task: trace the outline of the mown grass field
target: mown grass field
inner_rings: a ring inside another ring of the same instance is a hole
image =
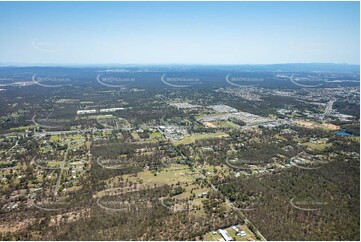
[[[186,144],[194,143],[196,140],[207,139],[212,139],[217,138],[228,137],[229,135],[223,132],[218,132],[214,133],[202,134],[197,134],[186,136],[185,135],[184,139],[177,141],[174,142],[175,145]]]
[[[191,171],[190,170],[187,165],[180,165],[176,164],[170,168],[166,168],[155,174],[148,170],[147,170],[137,173],[137,177],[136,177],[129,175],[125,175],[124,174],[123,179],[128,179],[131,181],[135,182],[139,179],[142,180],[142,184],[146,186],[151,186],[156,184],[159,185],[164,185],[169,184],[167,185],[175,184],[178,182],[182,183],[186,182],[191,183],[192,181],[191,177],[185,174]]]
[[[162,133],[160,132],[154,132],[150,134],[150,137],[151,139],[162,138]]]

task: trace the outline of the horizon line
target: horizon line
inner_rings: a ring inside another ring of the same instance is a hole
[[[250,63],[242,63],[244,64],[238,63],[239,64],[233,63],[92,63],[94,64],[86,63],[67,63],[69,64],[63,63],[0,63],[0,67],[60,67],[93,66],[107,66],[105,65],[112,66],[164,66],[168,65],[191,66],[195,65],[202,66],[256,66],[279,65],[300,65],[313,64],[318,65],[316,64],[331,65],[343,65],[356,66],[360,66],[360,63],[346,63],[324,62],[295,62],[273,63],[256,63],[258,64]]]

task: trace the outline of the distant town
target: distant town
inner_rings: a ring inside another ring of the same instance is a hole
[[[219,241],[251,241],[303,239],[352,240],[358,237],[359,185],[354,182],[359,180],[359,137],[360,103],[359,74],[327,71],[320,74],[305,70],[301,72],[279,71],[258,71],[254,73],[256,79],[249,81],[249,72],[240,67],[229,76],[229,69],[212,67],[213,78],[192,66],[186,72],[175,65],[162,80],[162,66],[135,69],[81,68],[0,68],[1,99],[0,122],[0,198],[1,220],[0,235],[2,240],[18,239],[33,240],[192,240]],[[30,73],[37,73],[40,81],[33,82]],[[106,73],[100,84],[98,72]],[[189,84],[195,78],[202,81]],[[281,223],[289,224],[280,230]],[[62,83],[66,76],[70,81]],[[189,83],[184,86],[183,79]]]

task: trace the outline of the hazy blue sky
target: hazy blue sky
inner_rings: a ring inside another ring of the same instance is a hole
[[[238,64],[326,62],[359,64],[360,50],[359,2],[187,2],[90,2],[86,3],[76,2],[30,2],[26,3],[14,2],[10,3],[0,2],[0,63],[61,63],[66,64],[139,63],[148,64],[171,63]]]

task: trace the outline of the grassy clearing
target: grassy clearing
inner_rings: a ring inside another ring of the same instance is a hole
[[[188,198],[192,195],[191,192],[192,188],[193,188],[197,187],[194,185],[190,185],[188,186],[184,186],[182,187],[186,190],[182,193],[174,196],[171,198],[179,199],[183,199]]]
[[[68,193],[69,193],[81,190],[82,186],[71,186],[73,187],[66,188],[65,192]]]
[[[62,141],[62,137],[61,139],[60,135],[51,135],[50,137],[50,141],[57,142],[58,142]]]
[[[360,142],[360,136],[350,136],[349,138],[353,140],[353,141]]]
[[[48,167],[60,167],[62,163],[62,161],[49,161],[47,164]]]
[[[148,187],[167,185],[173,185],[178,183],[182,186],[186,187],[185,182],[191,186],[193,181],[190,175],[186,175],[190,171],[187,165],[178,165],[178,164],[173,167],[164,169],[165,170],[160,171],[155,175],[151,171],[147,170],[137,173],[137,176],[129,174],[122,175],[122,179],[130,183],[130,182],[134,185],[118,188],[116,189],[118,193],[125,193],[137,190],[142,190]],[[114,177],[104,181],[108,186],[113,186],[117,184],[117,180],[121,177]],[[96,193],[95,197],[99,197],[109,195],[107,190],[115,190],[113,189],[107,189]],[[138,184],[136,190],[134,184]],[[190,196],[190,191],[189,194],[185,194]]]
[[[321,143],[317,143],[305,142],[307,143],[303,143],[303,145],[308,147],[312,149],[313,150],[323,151],[325,148],[333,146],[331,145],[333,144]]]
[[[182,199],[193,196],[191,191],[193,188],[193,194],[195,194],[197,196],[201,195],[204,192],[206,192],[210,189],[208,188],[203,188],[203,189],[198,186],[200,185],[196,185],[192,184],[193,185],[184,186],[182,187],[186,190],[184,192],[175,196],[173,196],[173,198],[178,199]]]
[[[131,134],[134,140],[139,140],[140,138],[139,134],[136,132],[132,132]]]
[[[208,232],[205,236],[204,234],[204,241],[224,241],[222,237],[218,232],[215,234],[212,233],[215,231],[210,231],[212,232]]]
[[[151,139],[162,138],[162,133],[160,132],[154,132],[150,134],[150,137]]]
[[[306,128],[310,128],[312,129],[317,128],[325,130],[329,130],[333,131],[341,129],[340,128],[340,126],[328,123],[320,123],[312,121],[298,120],[293,122],[296,123],[296,124]]]
[[[196,134],[188,136],[185,136],[183,140],[175,141],[174,143],[175,145],[186,144],[194,143],[196,140],[207,139],[212,139],[217,138],[228,137],[229,135],[223,132],[215,132],[217,133],[200,134]]]
[[[186,173],[190,172],[188,166],[184,165],[178,165],[178,164],[170,168],[167,168],[159,172],[155,175],[150,171],[148,170],[143,171],[138,173],[137,177],[134,177],[130,175],[124,175],[123,178],[126,179],[128,178],[130,181],[135,182],[139,179],[143,180],[143,185],[147,186],[158,185],[164,185],[169,184],[167,185],[175,184],[178,182],[183,183],[187,182],[191,184],[192,180],[190,176],[186,175]]]
[[[73,134],[69,136],[68,135],[68,139],[72,141],[76,140],[80,140],[84,139],[82,135],[83,134]]]
[[[31,130],[37,127],[33,125],[28,125],[30,126],[22,126],[14,128],[10,128],[11,131],[24,132],[26,130]]]

